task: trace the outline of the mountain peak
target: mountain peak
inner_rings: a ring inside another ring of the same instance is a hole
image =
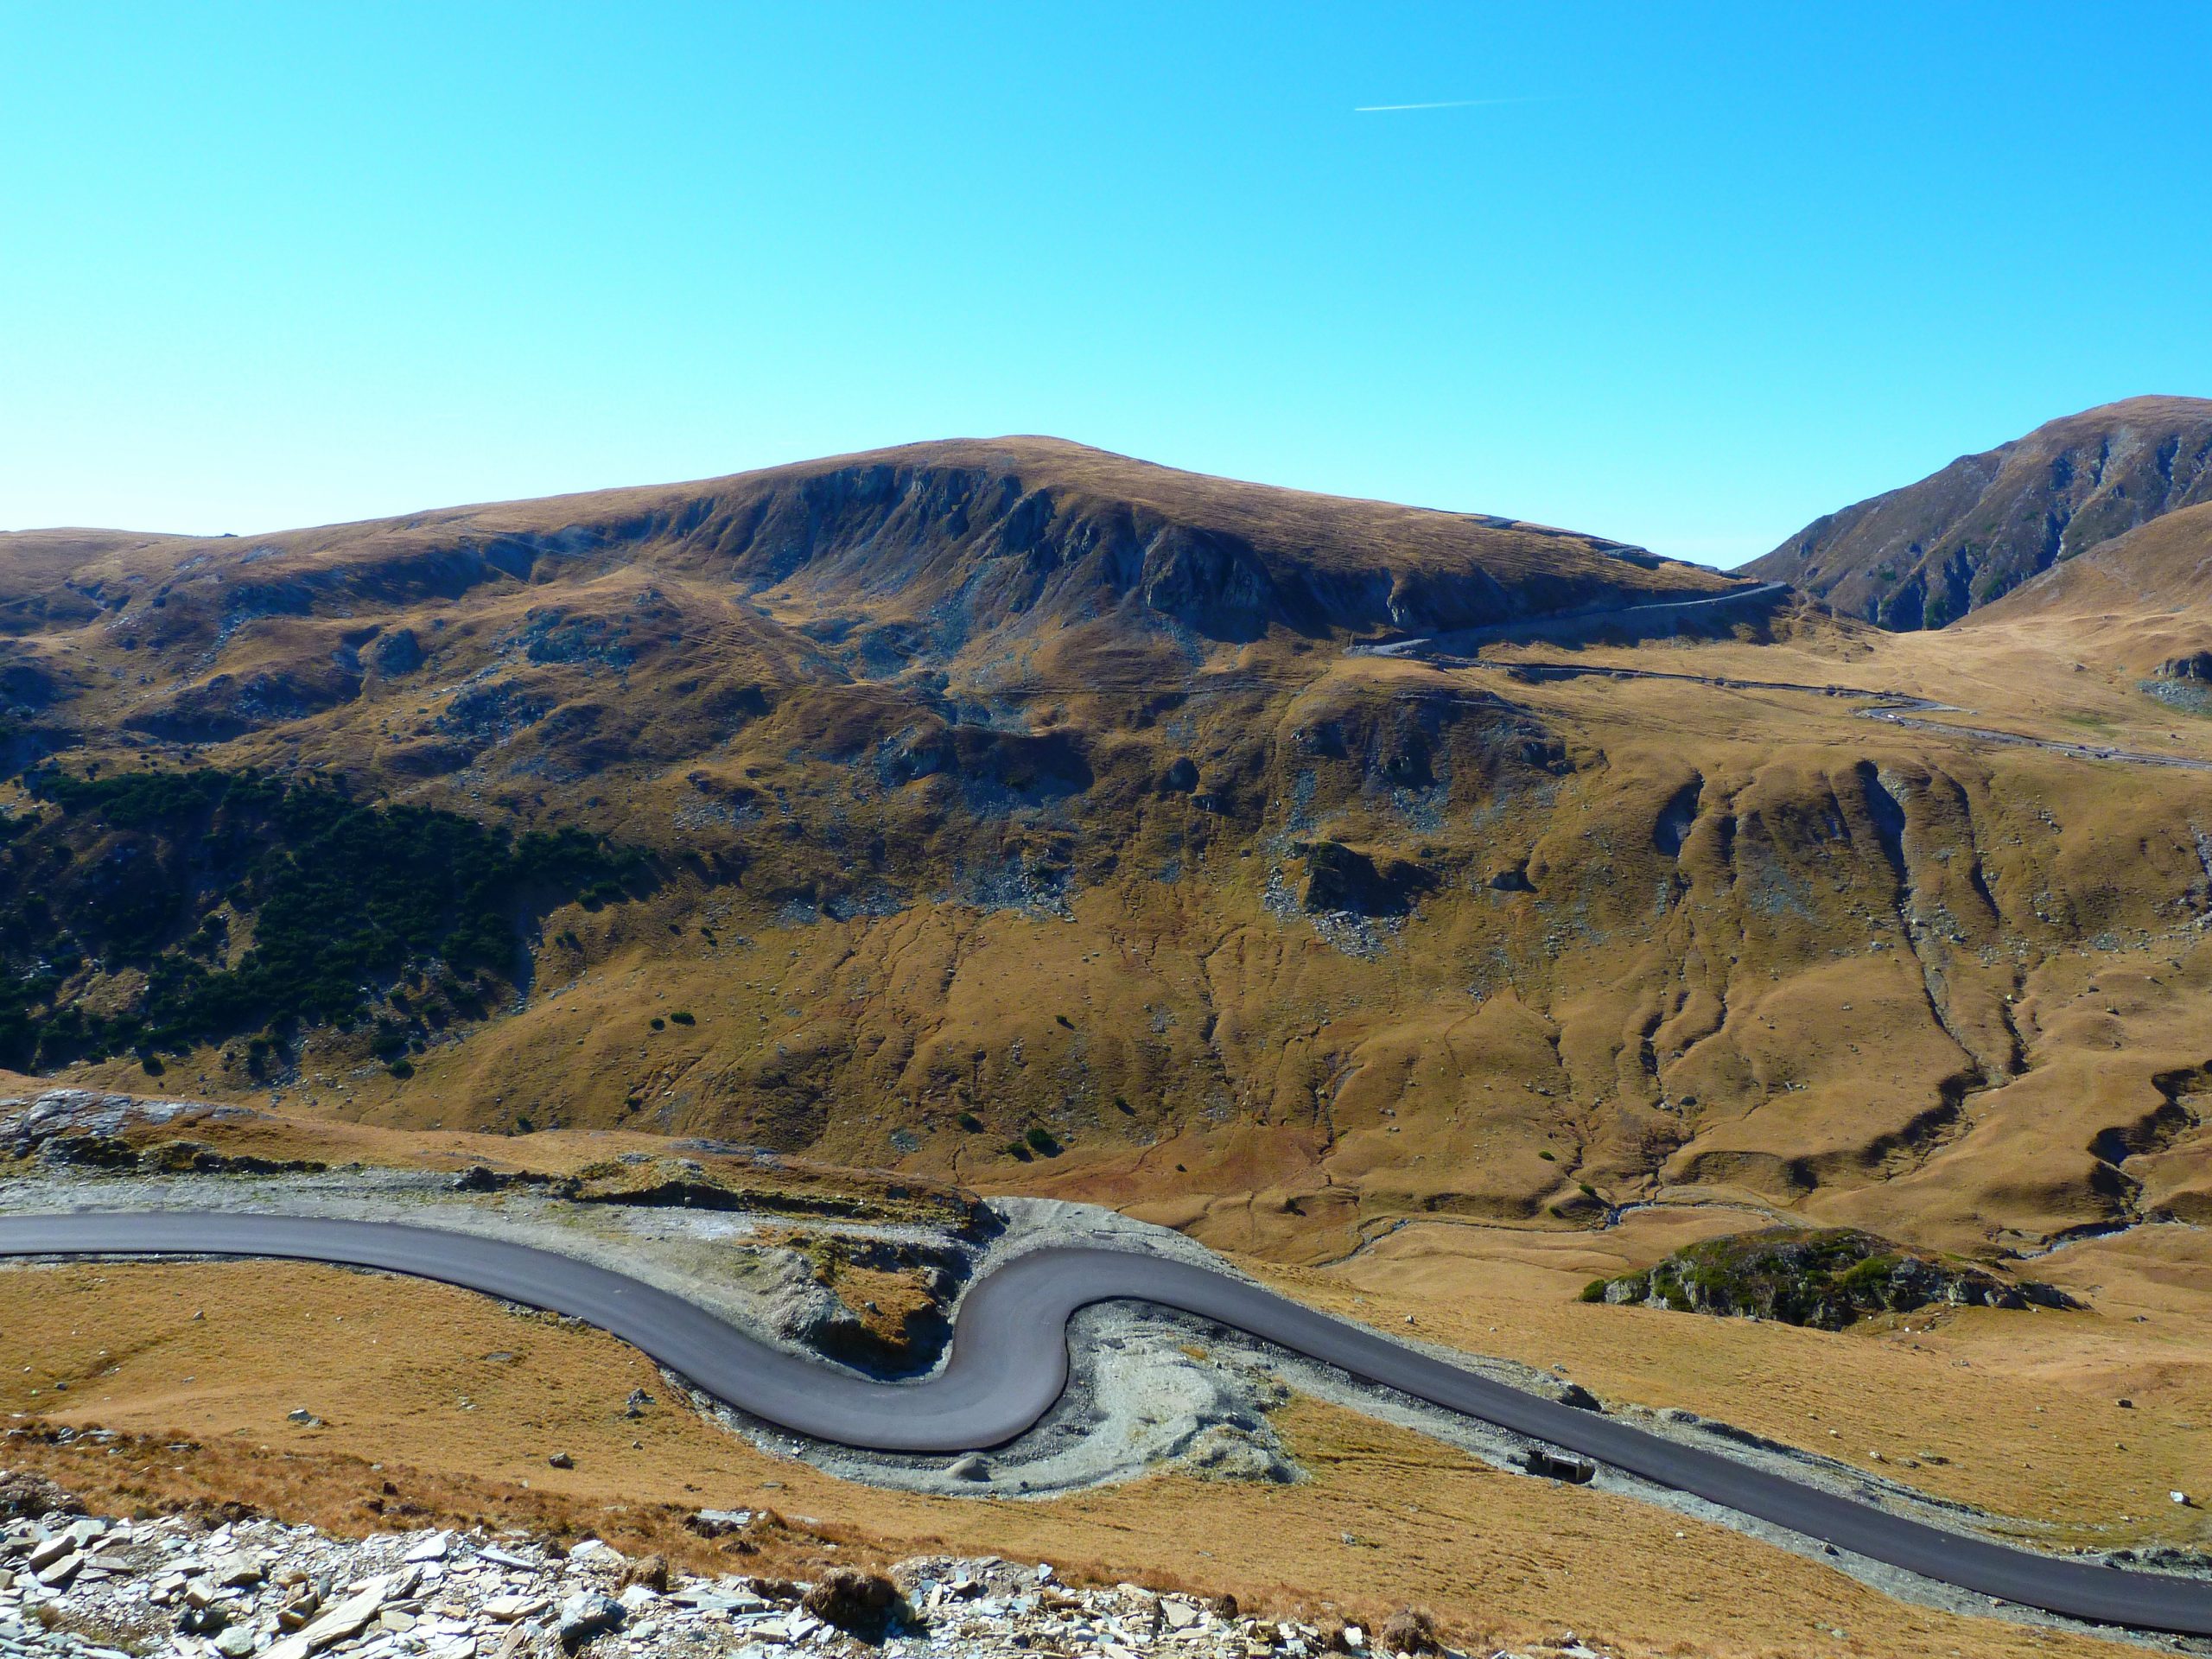
[[[1791,582],[1848,613],[1901,630],[1941,626],[2001,597],[2032,576],[2165,513],[2212,499],[2212,399],[2155,395],[2130,397],[2050,421],[1991,450],[1961,457],[1924,480],[1824,516],[1745,569],[1748,574]]]

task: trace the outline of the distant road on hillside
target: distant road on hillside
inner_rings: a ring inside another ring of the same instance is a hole
[[[1392,658],[1432,658],[1468,654],[1485,645],[1507,642],[1567,641],[1621,629],[1641,633],[1692,617],[1738,607],[1763,608],[1777,603],[1792,591],[1786,582],[1770,582],[1747,585],[1717,594],[1604,609],[1536,615],[1440,634],[1351,647],[1347,654]]]
[[[0,1217],[0,1256],[250,1256],[362,1266],[441,1281],[586,1320],[620,1338],[728,1405],[799,1434],[869,1449],[946,1454],[1002,1445],[1033,1426],[1062,1395],[1069,1374],[1065,1327],[1078,1308],[1109,1300],[1147,1301],[1217,1322],[1370,1382],[1549,1444],[1880,1562],[2002,1600],[2094,1622],[2190,1635],[2212,1635],[2212,1583],[2035,1554],[1936,1528],[1487,1378],[1221,1271],[1147,1253],[1098,1248],[1045,1248],[1015,1258],[975,1282],[962,1301],[946,1364],[922,1382],[881,1382],[775,1348],[693,1303],[629,1277],[548,1251],[448,1230],[353,1220],[201,1212],[79,1213]]]

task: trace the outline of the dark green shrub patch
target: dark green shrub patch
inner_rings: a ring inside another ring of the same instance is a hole
[[[614,902],[650,880],[644,857],[574,828],[519,835],[435,809],[359,803],[334,787],[252,772],[204,770],[85,778],[49,771],[29,780],[43,808],[0,843],[0,1064],[24,1069],[128,1052],[176,1052],[200,1041],[323,1024],[348,1029],[378,1010],[370,1046],[388,1065],[403,1065],[411,1035],[432,1025],[480,1016],[493,982],[518,976],[528,933],[548,910],[571,901]],[[265,1035],[249,1045],[249,1065],[265,1065],[274,1046]]]

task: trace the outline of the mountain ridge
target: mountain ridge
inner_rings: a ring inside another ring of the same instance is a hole
[[[2145,395],[2054,419],[1993,449],[1960,456],[1929,476],[1820,517],[1766,555],[1740,568],[1742,574],[1790,582],[1844,613],[1899,631],[1942,626],[1998,600],[2046,569],[2171,511],[2212,499],[2212,399]]]
[[[5,826],[0,957],[41,1072],[108,1088],[159,1067],[208,1099],[279,1095],[310,1110],[393,1124],[655,1130],[1141,1207],[1148,1218],[1292,1255],[1328,1255],[1393,1216],[1433,1212],[1560,1230],[1670,1191],[1796,1208],[1834,1224],[1955,1242],[2110,1222],[2134,1204],[2202,1214],[2195,1149],[2115,1185],[2091,1149],[2158,1105],[2136,1069],[2066,1096],[2063,1131],[2005,1141],[2051,1111],[2022,1065],[2075,1055],[2080,942],[2108,934],[2183,953],[2206,903],[2204,778],[2106,776],[2037,749],[1864,719],[1854,684],[1956,705],[1961,728],[2022,717],[2127,749],[2178,744],[2177,712],[2108,668],[2054,683],[2049,648],[1885,635],[1808,607],[1648,613],[1574,642],[1587,675],[1517,673],[1512,639],[1421,658],[1349,649],[1414,621],[1742,591],[1754,584],[1563,531],[1236,486],[1062,446],[952,445],[806,464],[721,486],[661,486],[258,537],[118,541],[80,568],[0,553]],[[486,864],[461,930],[385,913],[410,887],[408,827],[428,823]],[[326,929],[365,942],[334,1018],[263,993],[308,902]],[[334,874],[339,849],[384,848],[375,882]],[[2141,1060],[2158,1077],[2203,1061],[2178,1039]],[[2158,990],[2178,1022],[2195,992]]]
[[[446,508],[246,537],[196,537],[76,529],[16,531],[0,537],[0,555],[43,568],[52,582],[64,559],[74,561],[67,586],[107,608],[121,608],[166,558],[231,570],[263,560],[313,556],[376,564],[372,580],[390,580],[395,558],[442,562],[445,584],[464,579],[470,549],[518,578],[543,556],[591,559],[626,547],[659,568],[696,574],[716,559],[755,592],[796,580],[822,594],[842,582],[881,598],[886,577],[859,556],[903,537],[922,556],[895,574],[923,578],[915,609],[944,601],[972,562],[947,554],[1023,556],[1036,577],[1089,557],[1095,570],[1194,625],[1249,635],[1255,626],[1337,625],[1367,632],[1495,621],[1563,607],[1581,600],[1726,591],[1736,580],[1618,542],[1494,515],[1448,512],[1210,478],[1051,439],[1020,437],[912,444],[701,480]],[[827,550],[805,544],[827,532]]]

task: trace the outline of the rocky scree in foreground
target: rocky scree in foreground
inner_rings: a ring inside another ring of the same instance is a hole
[[[1376,1630],[1240,1617],[1234,1599],[1157,1593],[1128,1583],[1105,1590],[1062,1586],[1051,1566],[931,1557],[901,1562],[888,1577],[841,1568],[812,1583],[672,1574],[661,1557],[632,1560],[594,1539],[564,1550],[521,1537],[435,1530],[347,1541],[258,1516],[216,1523],[191,1515],[127,1522],[77,1515],[68,1496],[34,1476],[0,1476],[0,1509],[16,1512],[0,1541],[0,1656],[121,1659],[161,1652],[193,1659],[550,1659],[556,1655],[744,1656],[746,1659],[879,1650],[893,1659],[1037,1653],[1130,1659],[1171,1654],[1181,1659],[1303,1659],[1320,1655],[1447,1654],[1427,1614],[1405,1609]],[[704,1510],[692,1519],[700,1530],[744,1527],[749,1513]],[[1601,1651],[1568,1637],[1535,1650],[1568,1659],[1597,1659]]]

